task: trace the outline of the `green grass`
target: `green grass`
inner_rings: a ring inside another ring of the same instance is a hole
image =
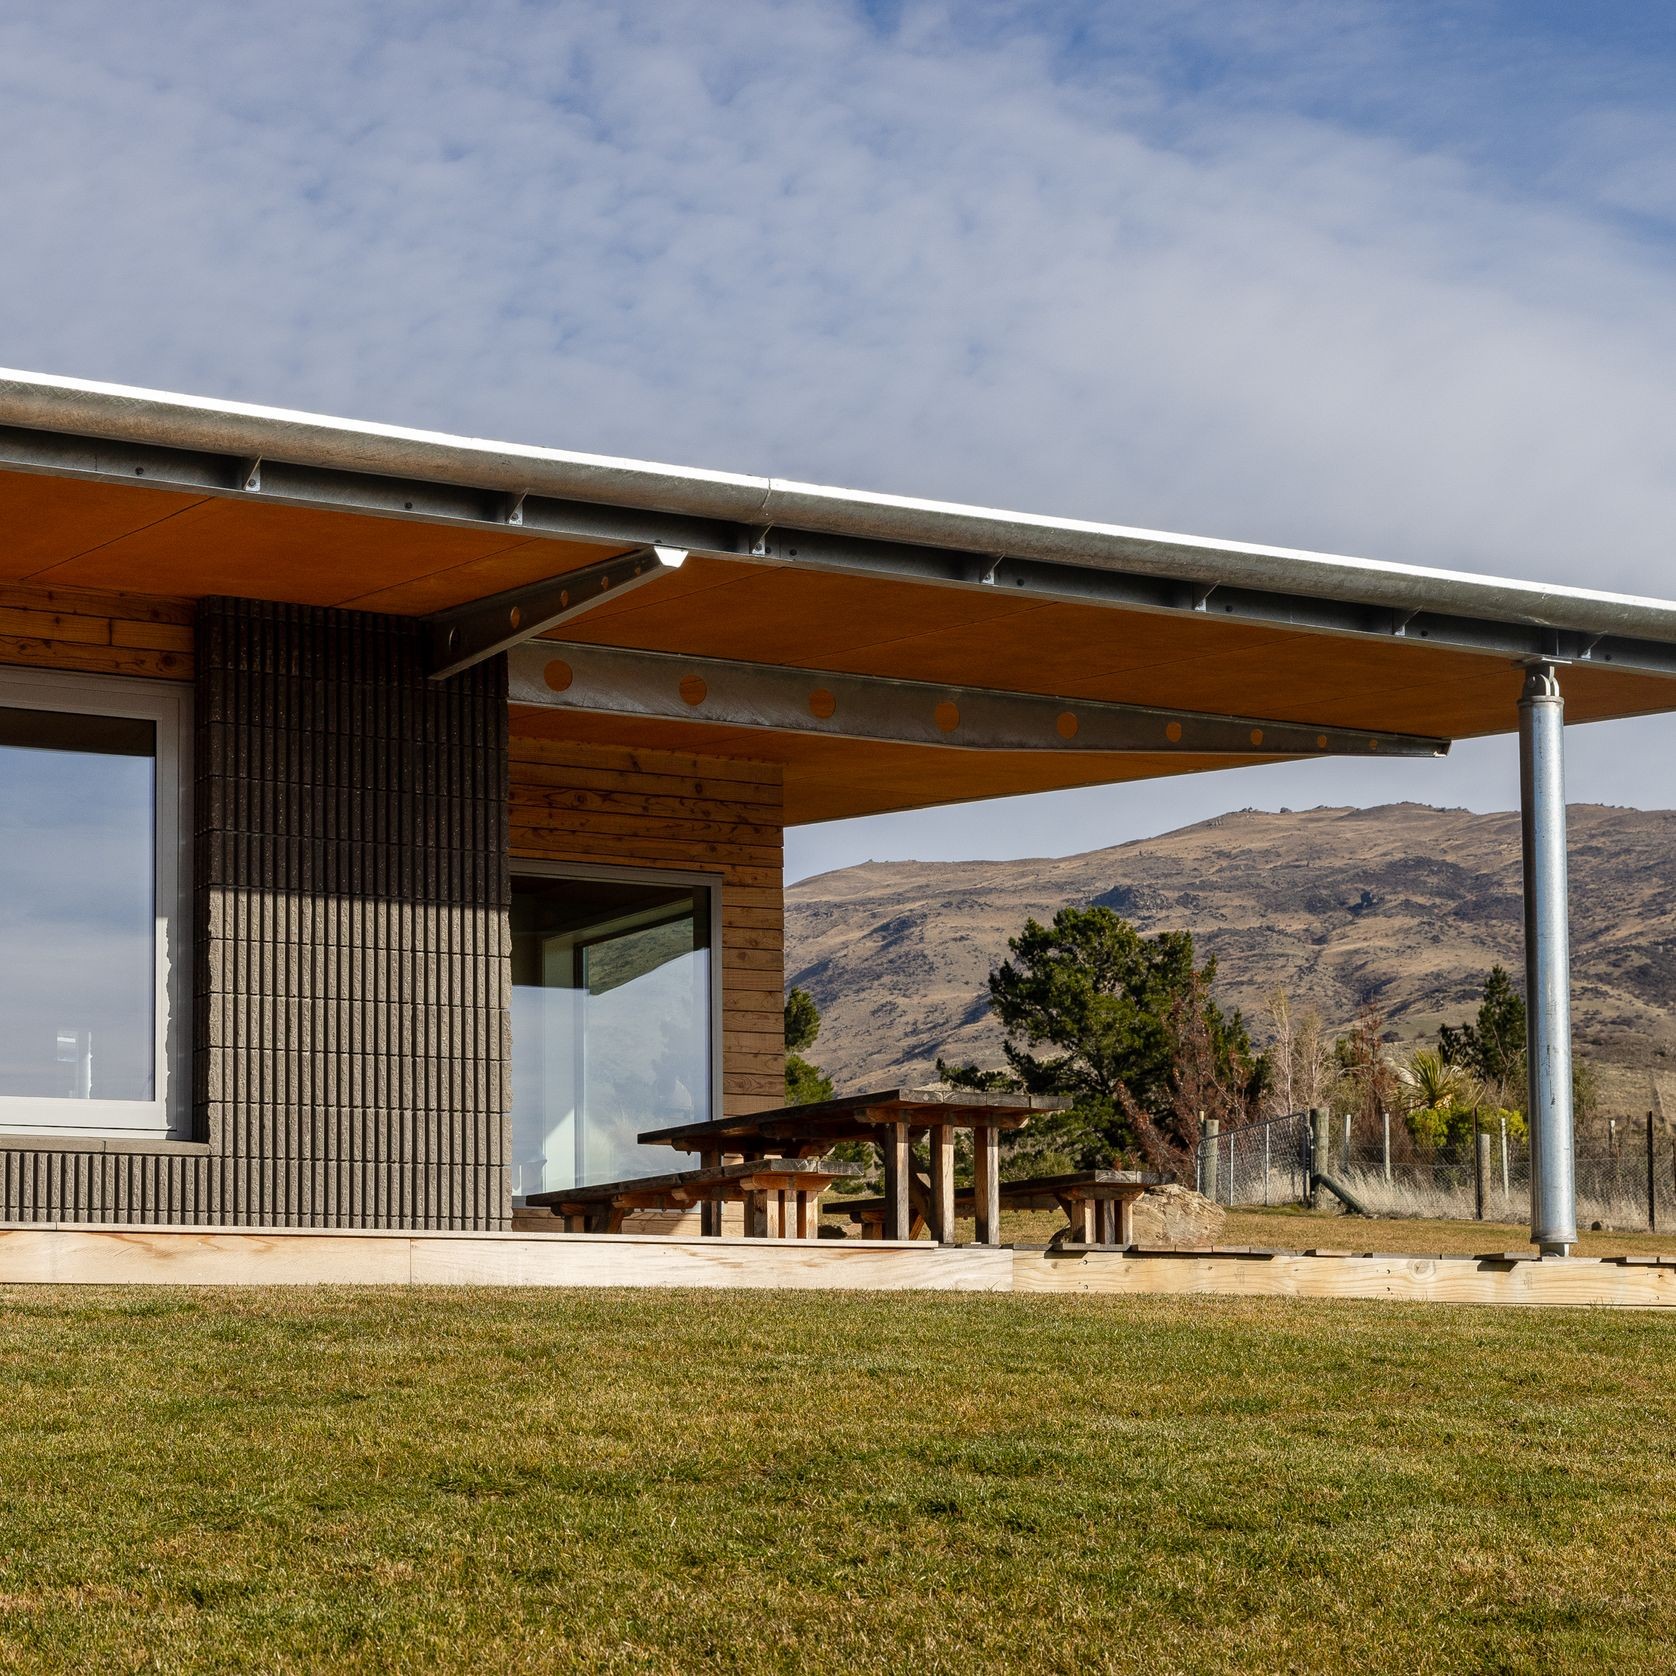
[[[0,1670],[945,1671],[1648,1671],[1669,1669],[1676,1615],[1668,1571],[1676,1454],[1676,1323],[1654,1315],[1209,1301],[696,1293],[1,1291]]]

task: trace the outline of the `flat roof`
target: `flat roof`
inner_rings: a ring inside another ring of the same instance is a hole
[[[222,593],[424,616],[659,542],[693,554],[681,569],[567,623],[553,639],[821,671],[1457,739],[1511,730],[1524,661],[1558,658],[1573,721],[1676,709],[1676,602],[512,444],[22,372],[0,373],[0,582],[28,590],[99,589],[188,599]],[[709,722],[533,711],[518,714],[519,730],[783,762],[792,819],[822,818],[1234,765],[1228,756],[983,751],[767,732]]]

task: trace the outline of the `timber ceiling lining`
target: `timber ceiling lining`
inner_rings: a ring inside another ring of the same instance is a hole
[[[24,582],[61,562],[132,535],[198,503],[193,496],[155,490],[143,491],[28,474],[0,473],[0,580]],[[142,591],[161,593],[168,590],[149,586]]]
[[[554,639],[915,680],[1458,738],[1512,731],[1522,672],[1505,658],[1440,647],[1417,639],[1345,638],[1203,614],[1157,614],[1044,598],[1002,588],[950,588],[902,580],[694,556],[677,572],[602,605],[556,632]],[[10,472],[0,474],[0,583],[186,598],[223,594],[423,615],[576,569],[622,549],[525,537],[513,526],[463,528]],[[770,733],[705,724],[520,711],[524,730],[785,763],[792,819],[804,820],[1233,766],[1228,758],[983,753]],[[1594,664],[1570,666],[1561,677],[1571,721],[1655,713],[1676,707],[1676,681]]]
[[[142,488],[125,488],[22,473],[0,473],[0,579],[44,587],[97,589],[190,598],[216,594],[420,615],[594,562],[612,549],[523,537],[512,526],[464,529]]]
[[[1508,658],[1441,647],[1416,639],[1354,639],[1199,615],[1170,616],[1089,604],[1044,602],[1001,591],[949,589],[904,581],[753,567],[739,563],[689,560],[681,572],[554,630],[551,639],[868,675],[1465,739],[1513,729],[1523,673]],[[1570,668],[1563,679],[1577,721],[1676,708],[1676,681],[1592,665]]]

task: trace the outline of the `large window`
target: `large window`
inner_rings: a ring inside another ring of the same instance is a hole
[[[88,1135],[178,1134],[181,1100],[179,1025],[187,1015],[183,847],[189,693],[172,686],[17,672],[0,672],[0,1132]]]
[[[688,880],[601,871],[590,876],[530,874],[514,878],[512,904],[513,1057],[512,1182],[513,1196],[682,1167],[679,1154],[638,1145],[637,1134],[648,1128],[709,1119],[714,1109],[716,1007],[711,954],[713,885]]]

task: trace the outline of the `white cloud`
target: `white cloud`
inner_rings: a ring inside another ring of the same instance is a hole
[[[1676,499],[1669,365],[1676,347],[1676,273],[1662,232],[1676,147],[1652,66],[1440,17],[1348,3],[906,8],[891,29],[842,4],[696,3],[257,4],[240,9],[66,0],[0,21],[1,362],[541,441],[1644,591],[1676,592],[1667,557]],[[1203,787],[1148,792],[1149,820],[1200,806]],[[1122,830],[1125,793],[1085,798],[1089,826]],[[1482,774],[1442,770],[1437,797],[1482,795]],[[952,829],[929,816],[902,841],[935,848]],[[1641,772],[1634,796],[1670,799]]]

